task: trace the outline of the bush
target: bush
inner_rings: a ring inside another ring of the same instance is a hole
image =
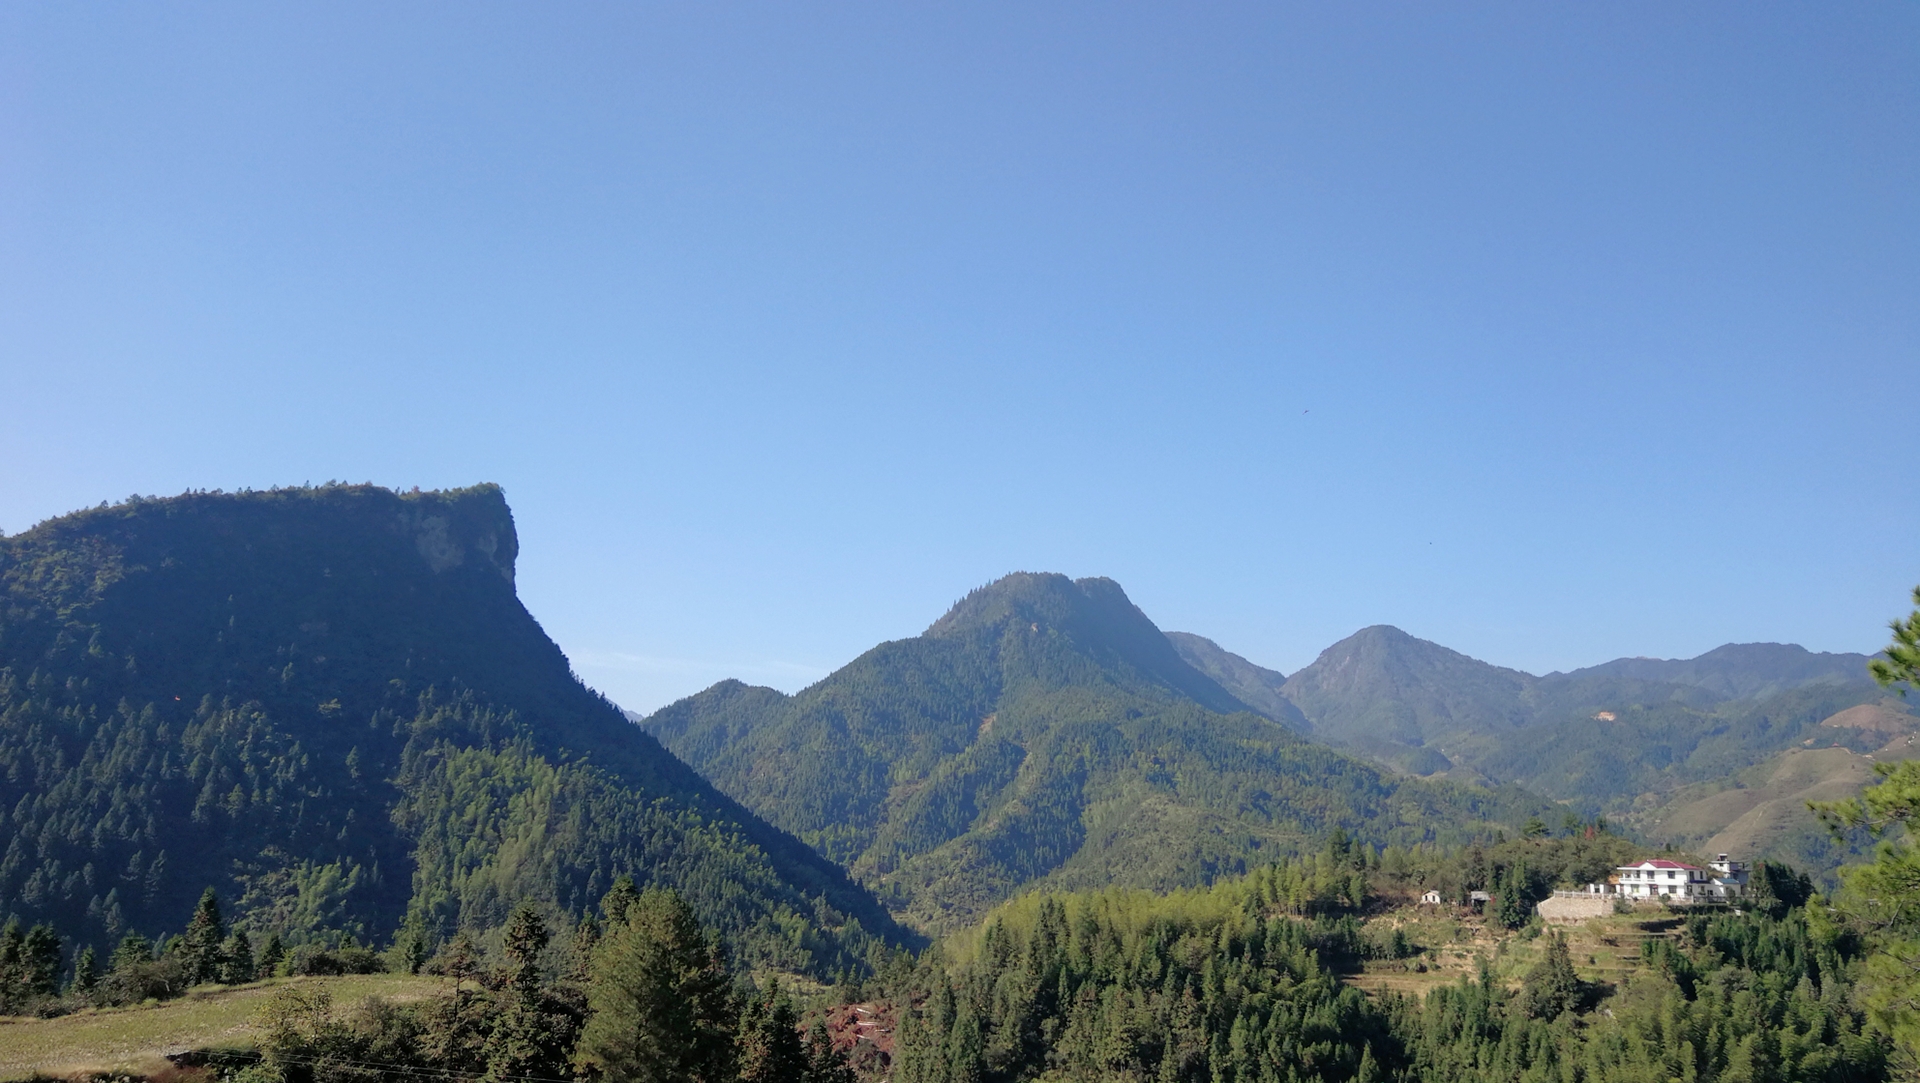
[[[191,984],[185,961],[177,954],[169,954],[157,959],[138,961],[123,960],[98,982],[92,998],[95,1003],[103,1005],[137,1004],[147,1000],[166,1000],[182,995]]]
[[[380,955],[368,949],[359,947],[344,947],[331,950],[304,948],[296,950],[291,960],[290,973],[296,975],[336,976],[340,975],[384,973],[387,967]]]

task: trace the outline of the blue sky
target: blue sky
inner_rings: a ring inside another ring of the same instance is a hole
[[[499,481],[518,516],[522,597],[595,686],[647,710],[729,675],[793,690],[882,640],[916,634],[969,588],[1016,568],[1115,577],[1154,619],[1290,672],[1357,627],[1386,622],[1494,662],[1545,672],[1627,655],[1690,656],[1727,641],[1784,640],[1828,650],[1873,650],[1920,575],[1920,521],[1909,461],[1920,332],[1920,5],[1526,4],[405,5],[11,4],[0,8],[0,530],[125,495],[342,479],[423,488]]]

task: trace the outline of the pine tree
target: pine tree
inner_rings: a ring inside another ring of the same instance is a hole
[[[787,1083],[805,1078],[808,1068],[808,1056],[798,1031],[798,1019],[789,999],[775,981],[765,994],[749,998],[740,1017],[738,1043],[739,1083]]]
[[[99,977],[97,959],[94,947],[90,944],[83,948],[76,961],[72,986],[74,992],[83,998],[90,997],[97,986]]]
[[[205,890],[187,927],[180,950],[184,951],[188,982],[198,984],[220,980],[223,972],[223,942],[226,938],[225,925],[214,888],[209,886]]]
[[[541,987],[539,957],[549,943],[550,935],[542,918],[532,906],[523,904],[514,911],[509,920],[503,946],[507,961],[506,987],[523,999],[530,1000],[537,998]]]
[[[255,980],[256,965],[249,938],[245,932],[237,928],[232,933],[223,949],[223,963],[220,981],[225,984],[240,984]]]
[[[613,886],[602,899],[601,904],[602,915],[609,926],[619,925],[626,921],[629,908],[638,900],[639,894],[636,890],[634,881],[630,875],[622,874],[615,881]]]
[[[278,932],[271,933],[256,963],[256,973],[260,979],[275,977],[286,956],[285,946]]]
[[[650,888],[626,907],[623,922],[612,922],[594,953],[588,995],[590,1014],[573,1057],[576,1069],[636,1083],[728,1083],[734,1076],[734,1033],[738,1018],[725,959],[716,942],[705,934],[687,903],[675,892]]]
[[[1555,933],[1549,937],[1544,958],[1529,971],[1524,980],[1522,999],[1524,1009],[1529,1016],[1550,1021],[1577,1007],[1580,995],[1580,982],[1572,964],[1569,947],[1563,934]]]
[[[22,942],[20,971],[21,991],[26,999],[57,996],[59,976],[62,953],[60,939],[51,925],[38,924],[29,931]]]
[[[567,1060],[575,1035],[570,1018],[548,1009],[539,958],[551,939],[545,923],[533,906],[523,904],[510,916],[503,945],[506,962],[501,983],[500,1009],[484,1046],[485,1080],[502,1080],[526,1077],[563,1078]]]
[[[809,1032],[807,1047],[807,1083],[855,1083],[856,1077],[845,1051],[836,1047],[823,1020],[816,1020]]]
[[[116,947],[110,959],[110,969],[114,971],[126,971],[137,965],[151,961],[154,957],[154,945],[144,937],[133,931],[128,931]]]
[[[9,920],[0,933],[0,1010],[14,1010],[25,1000],[24,961],[24,935],[17,920]]]

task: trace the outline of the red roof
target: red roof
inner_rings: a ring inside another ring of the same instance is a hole
[[[1698,867],[1662,859],[1654,859],[1642,862],[1638,865],[1627,867],[1640,868],[1652,867],[1658,869],[1665,869],[1699,871],[1705,871]]]

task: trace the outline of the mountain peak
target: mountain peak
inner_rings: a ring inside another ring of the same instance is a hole
[[[931,637],[951,635],[1014,620],[1059,625],[1100,615],[1126,617],[1127,610],[1146,620],[1127,598],[1123,589],[1115,581],[1102,577],[1075,580],[1058,573],[1013,572],[969,592],[924,632]]]
[[[1388,625],[1368,626],[1326,649],[1314,662],[1289,678],[1283,690],[1320,733],[1334,739],[1391,741],[1415,747],[1461,726],[1489,726],[1497,730],[1513,728],[1524,720],[1518,696],[1537,679],[1524,673],[1491,665]]]
[[[1058,635],[1079,652],[1103,664],[1120,663],[1156,683],[1168,686],[1214,710],[1229,713],[1248,709],[1247,705],[1182,658],[1161,630],[1129,598],[1118,582],[1104,577],[1073,579],[1058,573],[1014,572],[972,591],[925,631],[925,637],[933,640],[978,634],[997,636],[1013,632]]]

